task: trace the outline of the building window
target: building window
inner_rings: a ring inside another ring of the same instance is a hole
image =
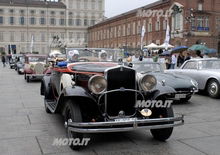
[[[24,10],[20,10],[20,14],[24,15]]]
[[[10,32],[10,41],[13,42],[14,42],[14,32]]]
[[[73,21],[73,19],[69,18],[68,21],[68,25],[71,26],[74,24]]]
[[[81,19],[76,19],[76,26],[81,26]]]
[[[40,18],[40,23],[41,25],[45,25],[45,18],[43,17]]]
[[[88,0],[84,0],[84,9],[88,9]]]
[[[69,32],[69,40],[73,39],[73,32]]]
[[[14,10],[12,9],[9,10],[10,13],[14,13]]]
[[[181,13],[177,13],[176,15],[175,13],[174,20],[174,26],[175,30],[179,30],[180,28],[181,17]]]
[[[45,32],[41,32],[41,41],[44,42],[45,42]]]
[[[42,14],[40,15],[42,15],[46,14],[45,13],[44,9],[43,11],[42,9],[40,13]]]
[[[148,32],[152,32],[152,23],[148,23]]]
[[[163,30],[166,30],[167,28],[167,20],[164,20],[163,23]]]
[[[88,26],[88,20],[86,19],[84,19],[84,26]]]
[[[0,24],[3,24],[3,16],[0,16]]]
[[[12,26],[14,23],[14,17],[10,17],[9,20],[9,22]]]
[[[160,21],[157,21],[155,26],[155,30],[158,31],[160,31]]]
[[[209,27],[209,17],[205,17],[204,20],[205,27]]]
[[[196,30],[196,25],[195,18],[191,18],[191,30],[194,31]]]
[[[33,25],[35,24],[35,17],[31,17],[30,20],[30,24]]]
[[[25,40],[25,33],[23,32],[21,32],[21,42],[24,42]]]
[[[202,17],[198,17],[197,20],[197,27],[203,27],[203,18]]]
[[[30,12],[31,14],[35,14],[35,10],[30,10]]]
[[[201,3],[198,3],[198,10],[201,11],[203,10],[203,3],[199,2]]]
[[[25,24],[25,20],[24,17],[20,17],[20,25],[24,25]]]
[[[51,18],[50,21],[51,26],[52,25],[56,25],[56,21],[55,18]]]
[[[99,0],[99,9],[101,12],[102,8],[102,0]]]
[[[95,25],[95,20],[91,20],[91,26]]]
[[[82,8],[80,6],[80,0],[77,0],[77,4],[75,5],[77,5],[77,9],[78,9]]]
[[[65,21],[62,17],[60,20],[60,25],[65,25]]]
[[[4,12],[4,10],[2,9],[0,9],[0,14],[3,14]]]
[[[136,32],[135,27],[136,29],[136,23],[134,21],[133,26],[133,35],[137,34],[134,32]]]
[[[0,41],[3,42],[4,40],[4,32],[0,32]]]
[[[64,15],[64,11],[62,11],[61,10],[60,15]]]
[[[92,0],[91,7],[93,11],[95,8],[95,0]]]
[[[53,11],[50,12],[51,15],[55,15],[55,12]]]

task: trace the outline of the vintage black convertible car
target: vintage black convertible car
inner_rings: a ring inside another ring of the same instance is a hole
[[[64,117],[64,123],[67,130],[68,138],[82,138],[84,133],[95,133],[116,132],[131,131],[137,129],[149,129],[155,139],[164,141],[171,136],[174,126],[182,125],[184,123],[182,115],[174,117],[172,106],[159,108],[155,107],[149,108],[135,106],[138,100],[160,100],[164,101],[174,96],[175,90],[167,86],[161,86],[160,90],[156,89],[157,81],[153,75],[149,74],[141,76],[137,76],[136,71],[129,67],[125,66],[117,61],[122,59],[121,56],[120,51],[107,49],[67,49],[67,62],[54,63],[51,73],[44,76],[41,85],[41,93],[44,97],[45,109],[47,113],[61,113]],[[71,149],[79,149],[80,146],[72,144]]]
[[[150,62],[138,61],[140,62],[134,62],[131,64],[129,64],[129,66],[135,69],[138,73],[143,74],[150,74],[156,77],[158,84],[161,84],[169,86],[175,89],[176,93],[174,97],[174,99],[182,102],[186,102],[191,99],[192,95],[197,92],[198,92],[198,83],[193,79],[187,76],[180,75],[169,73],[165,73],[163,68],[160,63]]]

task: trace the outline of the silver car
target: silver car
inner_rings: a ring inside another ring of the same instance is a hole
[[[166,72],[173,73],[180,75],[184,75],[188,76],[192,78],[198,82],[198,86],[199,90],[203,90],[207,91],[208,95],[213,98],[219,98],[220,96],[220,59],[214,58],[203,58],[199,59],[192,59],[185,62],[180,68],[181,69],[167,70],[166,71]]]

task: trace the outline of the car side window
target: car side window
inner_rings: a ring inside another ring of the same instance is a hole
[[[183,69],[197,69],[198,65],[197,62],[188,62],[184,65]]]

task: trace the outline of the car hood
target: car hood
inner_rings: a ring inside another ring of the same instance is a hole
[[[191,82],[192,79],[190,77],[184,76],[179,76],[174,74],[168,73],[152,73],[152,75],[153,75],[157,78],[158,82],[162,82],[162,80],[165,80],[165,84],[174,88],[174,89],[179,88],[189,88],[193,86],[193,84]]]

